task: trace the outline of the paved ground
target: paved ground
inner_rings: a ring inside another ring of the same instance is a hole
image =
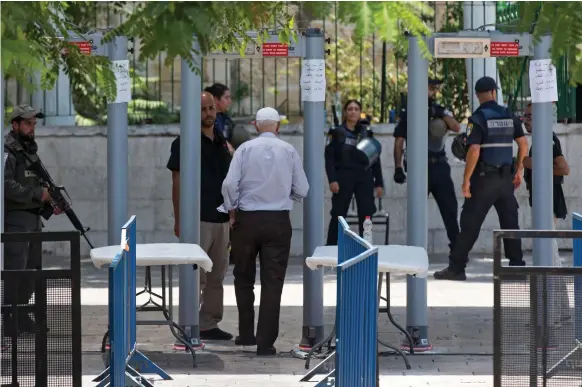
[[[493,336],[493,302],[492,259],[475,257],[472,261],[466,283],[432,281],[432,273],[445,267],[446,257],[431,257],[431,270],[428,283],[428,295],[430,336],[434,349],[433,353],[409,357],[413,369],[407,371],[401,358],[390,355],[382,356],[380,360],[381,386],[399,387],[479,385],[485,387],[493,386],[492,368]],[[310,386],[316,383],[298,383],[301,376],[305,374],[304,362],[289,355],[300,336],[302,321],[302,269],[299,259],[293,259],[289,269],[282,302],[280,336],[276,346],[281,354],[271,358],[258,358],[252,354],[244,353],[232,343],[228,345],[208,342],[206,349],[198,353],[198,368],[193,369],[190,354],[172,352],[173,337],[168,328],[161,326],[140,326],[137,333],[139,348],[173,377],[174,381],[162,381],[154,376],[155,385],[164,387],[207,386],[217,387],[228,386]],[[91,379],[103,370],[103,360],[99,348],[107,322],[107,292],[106,269],[98,270],[86,259],[82,266],[83,285],[82,292],[84,386],[95,386]],[[393,276],[391,288],[392,310],[396,320],[405,326],[406,318],[406,278],[401,276]],[[237,313],[231,274],[228,276],[225,289],[225,316],[221,328],[236,334]],[[335,274],[330,272],[325,275],[324,303],[326,331],[333,325],[335,298]],[[402,337],[383,314],[379,321],[380,338],[384,341],[397,344],[402,341]],[[160,319],[160,313],[138,313],[138,319]],[[159,291],[159,269],[154,270],[154,287]],[[571,254],[563,253],[565,264],[571,261]],[[143,284],[143,271],[138,273],[138,284]],[[178,302],[178,287],[174,288],[174,301]],[[512,386],[529,385],[526,379]],[[258,303],[260,288],[258,284],[256,290]]]

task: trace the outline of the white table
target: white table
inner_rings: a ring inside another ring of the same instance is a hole
[[[161,311],[166,319],[162,321],[143,320],[136,321],[136,325],[169,325],[173,335],[189,349],[194,357],[194,351],[186,334],[180,326],[173,321],[173,284],[172,265],[196,265],[208,272],[212,270],[212,262],[204,250],[198,244],[172,243],[158,243],[154,244],[136,244],[136,266],[146,266],[145,288],[135,296],[147,293],[150,297],[149,301],[136,309],[136,311]],[[119,245],[91,249],[90,254],[93,264],[98,268],[109,265],[121,249]],[[162,295],[153,293],[152,288],[150,266],[161,266]],[[166,281],[165,269],[168,265],[168,302],[166,306]],[[102,343],[102,352],[104,352],[108,335],[108,331],[104,336]],[[161,305],[152,300],[152,296],[160,298],[162,303]],[[151,302],[154,306],[146,307]],[[180,333],[176,333],[176,328]]]
[[[409,343],[409,350],[411,354],[414,353],[414,347],[413,340],[409,333],[396,322],[393,317],[390,310],[390,274],[402,274],[418,276],[423,278],[427,276],[429,265],[428,256],[426,251],[423,247],[394,245],[377,245],[378,249],[378,272],[379,276],[378,285],[378,294],[380,302],[383,279],[384,273],[386,276],[386,293],[385,300],[387,305],[385,310],[379,307],[379,312],[386,312],[391,323],[404,334]],[[319,246],[315,250],[312,256],[306,258],[306,265],[313,270],[323,267],[330,267],[335,268],[338,264],[338,246]],[[411,369],[406,357],[402,350],[378,341],[383,345],[394,350],[403,357],[408,369]],[[332,335],[330,337],[317,344],[314,348],[321,346],[330,339]]]
[[[425,249],[421,247],[412,246],[390,245],[377,245],[378,249],[378,267],[379,273],[403,274],[414,275],[420,277],[426,277],[428,272],[429,265],[428,256]],[[323,266],[330,267],[336,267],[338,263],[338,246],[318,246],[315,250],[312,256],[306,258],[306,265],[313,270]]]
[[[212,262],[204,250],[198,244],[174,243],[158,243],[154,244],[136,244],[136,266],[165,266],[187,264],[196,264],[209,273],[212,269]],[[94,265],[98,268],[104,265],[109,265],[115,256],[120,250],[120,245],[96,248],[91,250],[90,255]]]

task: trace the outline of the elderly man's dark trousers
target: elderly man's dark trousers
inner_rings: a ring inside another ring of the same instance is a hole
[[[511,175],[489,174],[485,176],[472,176],[470,189],[471,197],[465,200],[461,214],[460,223],[461,230],[454,248],[450,257],[450,268],[456,272],[464,272],[468,260],[468,255],[479,235],[483,223],[491,207],[495,207],[499,220],[501,229],[519,229],[518,220],[518,205],[514,193],[514,188]],[[520,239],[504,239],[505,256],[509,259],[511,266],[525,266]]]
[[[254,337],[254,288],[256,273],[256,258],[259,254],[261,284],[261,296],[258,323],[256,333],[257,348],[269,348],[273,346],[278,336],[281,298],[289,257],[292,233],[289,211],[238,211],[236,215],[236,221],[231,234],[232,255],[234,263],[234,284],[239,316],[239,336],[244,340],[249,340]]]
[[[42,247],[41,243],[4,243],[4,270],[14,270],[34,269],[40,264],[41,260]],[[38,232],[42,230],[42,225],[39,215],[24,211],[7,211],[5,215],[5,233]],[[3,305],[10,305],[14,303],[27,305],[34,291],[34,283],[31,281],[21,281],[14,283],[9,275],[6,271],[4,275],[4,296]]]

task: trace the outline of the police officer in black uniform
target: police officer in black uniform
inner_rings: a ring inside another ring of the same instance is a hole
[[[4,200],[5,212],[4,227],[6,233],[19,232],[42,232],[41,212],[46,205],[50,205],[50,197],[41,180],[31,171],[27,169],[32,163],[38,160],[37,152],[38,146],[34,139],[36,120],[45,116],[28,105],[20,105],[15,107],[11,115],[11,122],[12,130],[5,136],[4,151]],[[19,243],[4,243],[4,270],[15,270],[34,269],[40,264],[42,249],[41,243]],[[4,274],[4,305],[11,305],[15,303],[22,305],[27,305],[34,291],[34,284],[29,282],[11,283],[10,275]],[[31,333],[35,331],[34,320],[27,314],[19,314],[18,319],[18,331]],[[6,329],[13,329],[14,325],[9,322],[13,316],[3,311]],[[61,212],[55,209],[55,215]]]
[[[449,267],[434,274],[435,279],[444,280],[457,280],[462,281],[466,279],[465,270],[469,253],[477,239],[482,225],[491,207],[494,206],[498,214],[501,229],[519,229],[518,220],[518,206],[514,193],[521,183],[523,168],[523,161],[528,149],[528,145],[521,121],[506,108],[497,104],[497,84],[491,77],[483,77],[476,82],[475,89],[480,105],[470,118],[467,128],[467,142],[468,148],[462,190],[465,198],[460,221],[461,231],[450,258]],[[504,239],[505,254],[512,266],[525,266],[520,239]],[[516,162],[513,161],[513,140],[518,144],[519,149]]]
[[[329,142],[325,149],[325,166],[331,192],[333,193],[331,215],[327,238],[327,245],[337,245],[338,231],[338,216],[346,217],[353,196],[355,195],[359,221],[359,233],[363,235],[363,222],[367,216],[372,216],[376,211],[374,200],[374,192],[378,198],[383,195],[383,180],[379,156],[375,163],[369,166],[369,160],[365,153],[357,148],[358,143],[368,137],[374,136],[367,120],[361,120],[361,103],[353,99],[346,102],[343,108],[344,123],[328,133]]]
[[[216,83],[211,86],[204,89],[204,90],[212,95],[215,100],[217,111],[215,123],[215,131],[220,134],[227,141],[227,145],[232,156],[234,152],[235,146],[232,145],[233,137],[235,126],[234,122],[228,114],[228,110],[232,102],[230,90],[225,84]]]
[[[428,146],[429,150],[428,161],[428,194],[432,194],[440,211],[450,244],[449,245],[451,252],[454,247],[459,233],[458,216],[458,204],[451,174],[451,169],[446,156],[445,147],[448,132],[436,133],[432,132],[429,127],[428,134]],[[455,132],[460,132],[460,125],[453,117],[451,112],[435,102],[435,98],[442,81],[430,78],[428,87],[429,93],[429,123],[436,118],[444,121],[448,130]],[[395,142],[394,147],[394,158],[395,168],[394,181],[399,184],[405,183],[406,177],[402,165],[404,149],[404,143],[407,137],[407,118],[406,109],[403,110],[400,121],[394,131]]]

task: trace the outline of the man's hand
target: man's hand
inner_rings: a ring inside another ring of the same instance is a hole
[[[394,181],[399,184],[402,184],[406,182],[406,176],[404,173],[403,168],[399,167],[398,166],[395,170],[394,177]]]
[[[231,156],[234,154],[235,150],[231,144],[228,141],[226,142],[228,150]]]
[[[383,197],[384,193],[384,191],[382,187],[376,187],[375,189],[376,197],[379,198]]]
[[[41,199],[42,202],[46,202],[51,200],[51,198],[49,194],[47,189],[45,188],[44,187]]]
[[[230,210],[229,213],[229,225],[231,229],[232,229],[236,221],[236,212],[234,210]]]
[[[518,189],[522,182],[522,177],[520,171],[518,171],[515,175],[513,181],[514,189]]]
[[[335,194],[337,194],[338,193],[340,188],[338,183],[336,182],[331,182],[329,186],[331,192]]]
[[[438,118],[443,118],[447,115],[446,113],[446,109],[443,107],[442,106],[433,104],[431,108],[433,117]]]
[[[470,182],[469,180],[465,180],[462,185],[462,192],[464,197],[467,198],[471,198],[470,186]]]
[[[526,156],[525,158],[524,156],[523,164],[524,168],[531,169],[532,169],[532,161],[531,157]]]
[[[174,230],[174,232],[175,236],[179,238],[180,234],[180,228],[179,221],[175,221]]]
[[[60,208],[56,207],[54,208],[53,209],[53,214],[55,215],[59,215],[63,213],[63,212]]]

